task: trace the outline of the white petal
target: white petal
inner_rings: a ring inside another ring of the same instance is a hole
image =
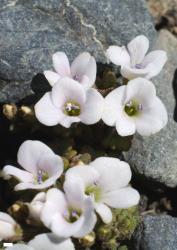
[[[58,212],[60,213],[64,212],[67,208],[67,203],[64,194],[59,190],[55,188],[48,190],[46,197],[46,201],[43,208],[41,215],[41,219],[44,224],[46,227],[50,227],[53,216],[55,216]]]
[[[53,64],[54,68],[59,75],[62,76],[70,76],[70,67],[68,58],[65,53],[61,52],[55,52],[57,53],[53,54]]]
[[[131,80],[132,79],[140,77],[144,77],[146,78],[151,71],[152,69],[151,65],[147,65],[145,68],[139,69],[132,67],[129,65],[125,65],[121,67],[121,75],[127,79]]]
[[[120,47],[118,46],[111,46],[107,49],[106,54],[107,58],[113,63],[117,65],[125,65],[130,64],[130,57],[128,52],[125,46]]]
[[[90,82],[89,78],[85,75],[84,74],[81,78],[80,82],[82,86],[86,89],[90,88],[91,86],[90,87]]]
[[[129,208],[129,207],[137,205],[139,203],[140,197],[139,193],[134,189],[130,187],[126,187],[126,188],[119,189],[111,192],[106,193],[103,198],[104,202],[111,207],[116,208]]]
[[[118,109],[119,111],[119,107],[123,105],[123,101],[125,97],[125,94],[126,86],[122,86],[118,88],[117,88],[109,93],[105,98],[105,102],[103,112],[102,118],[105,124],[110,125],[108,126],[113,126],[116,124]]]
[[[66,128],[70,128],[70,126],[74,123],[80,122],[81,121],[80,117],[68,116],[64,114],[62,119],[60,120],[60,124]]]
[[[4,167],[3,170],[2,174],[6,177],[7,176],[12,176],[16,178],[20,181],[25,182],[33,182],[34,180],[34,178],[32,174],[28,172],[17,168],[9,165],[8,165]]]
[[[131,62],[134,67],[136,64],[140,64],[144,58],[146,53],[147,53],[149,46],[149,41],[146,36],[142,35],[135,37],[127,46],[131,59]]]
[[[71,71],[72,77],[77,77],[81,79],[83,78],[81,77],[85,75],[88,77],[89,81],[89,83],[87,83],[87,88],[92,86],[94,84],[96,77],[96,62],[94,58],[87,52],[83,52],[85,53],[82,53],[77,57],[76,58],[73,62],[71,66]]]
[[[104,99],[100,93],[96,90],[94,89],[88,89],[86,93],[86,102],[83,108],[81,115],[80,114],[81,122],[83,122],[85,124],[93,124],[98,122],[101,118],[104,106]]]
[[[158,132],[167,124],[168,118],[167,112],[165,107],[164,105],[158,97],[157,96],[153,102],[153,106],[152,106],[144,112],[135,120],[137,132],[142,135],[145,136],[149,136]]]
[[[35,249],[31,247],[24,244],[16,244],[12,246],[5,249],[6,250],[39,250],[37,248]],[[42,250],[41,248],[40,250]]]
[[[15,234],[15,227],[16,223],[13,218],[6,213],[0,212],[0,240],[4,239],[8,239],[15,236],[16,232]]]
[[[129,81],[127,86],[126,89],[126,93],[124,103],[125,104],[131,100],[134,100],[142,104],[143,108],[146,108],[151,106],[156,96],[156,90],[154,84],[150,81],[146,79],[142,78],[136,78],[136,79]]]
[[[135,133],[136,129],[135,123],[134,119],[128,116],[124,111],[124,110],[119,109],[121,110],[118,110],[117,120],[116,125],[116,129],[119,135],[123,136],[127,136],[132,135]]]
[[[40,160],[38,162],[38,166],[37,166],[39,170],[42,170],[47,173],[49,177],[55,177],[56,179],[57,180],[61,175],[63,171],[63,161],[61,157],[57,155],[53,154],[48,154],[41,156]]]
[[[52,86],[62,77],[60,75],[52,71],[48,70],[44,71],[45,78],[46,78],[51,86]]]
[[[153,51],[147,54],[142,63],[145,67],[150,64],[151,65],[151,69],[148,75],[147,76],[148,80],[149,79],[159,74],[167,60],[167,55],[165,51],[161,50],[156,50],[158,51]]]
[[[126,162],[122,161],[121,162],[118,158],[108,157],[99,157],[89,164],[98,171],[100,175],[99,182],[97,182],[97,185],[105,192],[113,190],[127,186],[131,179],[131,172],[130,167]]]
[[[67,77],[64,77],[60,80],[53,86],[52,91],[52,100],[55,106],[63,109],[63,105],[67,102],[70,101],[74,101],[81,105],[81,107],[83,106],[86,100],[86,94],[84,88],[76,81]]]
[[[20,147],[17,154],[17,159],[19,164],[25,169],[30,172],[34,174],[37,174],[37,166],[38,162],[43,155],[48,154],[46,155],[50,154],[54,155],[53,151],[46,145],[43,143],[39,141],[28,140],[24,142],[23,142]]]
[[[38,120],[43,124],[47,126],[53,126],[59,123],[59,122],[62,118],[62,114],[60,110],[53,105],[51,98],[51,92],[47,92],[36,104],[34,107],[35,111],[35,114]]]
[[[83,182],[85,185],[85,187],[87,187],[95,183],[99,178],[99,174],[97,170],[90,166],[85,165],[83,166],[79,166],[73,167],[71,168],[67,171],[65,176],[66,180],[68,180],[74,176],[76,178],[80,178]]]
[[[110,208],[106,205],[102,203],[98,203],[95,205],[95,209],[96,211],[100,216],[103,222],[107,224],[111,222],[112,220],[112,213]]]
[[[55,235],[51,233],[46,233],[48,234],[42,234],[35,236],[33,240],[31,240],[28,244],[34,248],[32,249],[39,250],[71,250],[75,250],[75,248],[71,240],[69,239],[64,239],[56,237]]]
[[[40,221],[40,217],[44,203],[46,200],[46,194],[45,192],[41,192],[37,194],[34,198],[31,203],[26,203],[27,207],[28,206],[30,217],[31,218],[37,221]]]
[[[88,234],[94,229],[97,219],[95,213],[93,212],[94,206],[92,199],[89,197],[85,200],[84,205],[84,211],[82,215],[84,219],[83,222],[81,229],[74,234],[73,236],[77,238],[79,238],[83,237]]]
[[[51,231],[59,237],[62,237],[67,238],[72,236],[81,229],[82,226],[84,221],[84,217],[82,216],[80,216],[80,218],[74,222],[72,223],[68,222],[64,217],[63,214],[58,213],[54,215],[51,222]]]
[[[64,183],[64,190],[68,201],[70,205],[74,208],[79,208],[83,202],[85,198],[85,189],[84,184],[82,180],[76,176],[70,176],[70,178],[66,178],[65,182]]]

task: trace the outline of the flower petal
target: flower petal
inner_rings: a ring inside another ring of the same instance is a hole
[[[71,65],[71,72],[73,79],[74,77],[81,78],[85,75],[88,77],[89,81],[86,86],[87,88],[92,86],[94,84],[96,77],[96,62],[94,58],[87,52],[83,52],[85,53],[81,53],[78,57],[77,56]]]
[[[157,96],[153,102],[153,106],[144,112],[135,120],[137,132],[141,135],[145,136],[149,136],[158,132],[167,124],[168,118],[167,112],[165,107],[161,100],[160,100]]]
[[[53,126],[59,123],[59,122],[62,118],[63,117],[61,111],[57,108],[56,108],[52,102],[51,97],[51,92],[47,92],[37,103],[34,108],[35,108],[35,114],[38,120],[43,124],[49,126]]]
[[[66,128],[70,128],[70,126],[74,123],[80,122],[81,121],[80,117],[77,117],[64,115],[60,122],[60,124]]]
[[[118,112],[116,125],[116,129],[119,135],[123,136],[127,136],[132,135],[136,132],[136,128],[134,119],[128,116],[125,112],[124,112],[125,111],[120,109]]]
[[[34,178],[32,174],[28,172],[12,166],[8,165],[4,167],[2,173],[5,178],[9,177],[7,176],[12,176],[18,179],[19,181],[24,182],[33,182],[34,180]]]
[[[111,192],[106,193],[103,198],[104,202],[111,207],[116,208],[129,208],[129,207],[137,205],[139,203],[140,197],[139,193],[134,189],[130,187],[126,187],[121,189],[115,190]]]
[[[62,214],[58,213],[52,217],[51,226],[51,231],[59,237],[67,238],[72,236],[80,230],[82,226],[84,221],[84,218],[81,214],[80,218],[75,221],[76,222],[71,223],[66,220]]]
[[[53,54],[52,58],[53,60],[53,64],[54,68],[59,75],[64,77],[65,76],[70,76],[70,67],[68,58],[64,52],[55,52],[57,53]]]
[[[28,140],[24,142],[23,142],[20,147],[17,154],[18,163],[25,169],[30,172],[34,174],[37,174],[38,169],[37,168],[38,161],[40,160],[41,156],[50,154],[54,155],[53,151],[46,145],[43,143],[39,141],[36,141]]]
[[[65,176],[66,180],[68,180],[74,176],[76,178],[80,178],[83,182],[85,185],[85,187],[87,187],[91,185],[96,182],[97,182],[98,178],[99,178],[99,174],[97,170],[90,166],[84,165],[83,166],[79,166],[73,167],[71,168],[67,171]]]
[[[64,193],[59,190],[55,188],[53,188],[49,190],[46,195],[46,201],[43,208],[41,215],[41,220],[44,224],[46,227],[50,227],[53,216],[59,212],[60,213],[64,212],[67,208],[67,203],[65,198]]]
[[[85,190],[84,185],[81,179],[76,176],[70,176],[70,178],[66,178],[65,182],[64,183],[64,190],[68,201],[72,208],[80,208],[80,207],[83,202],[85,198],[85,193],[84,195]]]
[[[28,244],[36,250],[71,250],[75,250],[75,248],[71,240],[69,239],[64,239],[56,237],[55,235],[51,233],[46,233],[48,234],[41,234],[34,237]]]
[[[99,214],[101,218],[104,223],[109,224],[112,220],[112,213],[110,208],[106,205],[102,203],[98,203],[96,204],[95,205],[95,209],[98,214]]]
[[[73,235],[74,237],[79,238],[83,237],[88,234],[94,229],[97,219],[95,213],[93,212],[94,206],[93,202],[91,197],[89,197],[85,200],[84,205],[84,213],[82,215],[84,219],[83,222],[81,229],[74,234]]]
[[[37,194],[34,198],[31,203],[26,203],[27,207],[28,206],[30,218],[34,219],[36,221],[40,221],[40,217],[44,203],[46,200],[46,194],[45,192],[41,192]]]
[[[99,183],[97,180],[97,185],[105,192],[106,192],[120,188],[127,186],[131,179],[131,172],[130,167],[127,162],[121,161],[117,158],[109,157],[100,157],[91,162],[90,164],[95,170],[99,172],[100,176],[99,179]]]
[[[81,122],[83,122],[85,124],[93,124],[98,122],[101,118],[103,110],[104,104],[104,99],[100,93],[97,90],[93,89],[88,89],[86,93],[86,102],[83,108],[81,115],[80,114]]]
[[[125,46],[120,47],[118,46],[110,46],[106,51],[106,55],[109,60],[116,65],[122,65],[120,66],[130,64],[130,57],[128,52]]]
[[[51,86],[52,86],[62,77],[60,75],[52,71],[48,70],[44,71],[45,78],[46,78]]]
[[[143,109],[145,109],[151,106],[153,102],[153,101],[156,97],[156,90],[154,84],[150,81],[144,78],[136,78],[136,79],[129,81],[127,86],[126,89],[126,94],[125,98],[124,103],[125,104],[131,100],[135,100],[143,106]]]
[[[5,250],[33,250],[35,249],[27,245],[23,244],[16,244],[10,247],[5,248]],[[37,247],[35,250],[38,250]],[[41,250],[43,249],[38,249]]]
[[[16,223],[14,219],[6,213],[2,212],[0,212],[0,240],[1,240],[5,239],[3,240],[9,239],[15,236],[16,233],[15,230]]]
[[[146,78],[151,71],[152,69],[151,65],[147,65],[147,67],[139,69],[132,67],[128,65],[125,65],[121,67],[121,75],[127,79],[131,80],[132,79],[140,77],[142,77]]]
[[[122,104],[124,99],[125,94],[126,86],[122,86],[112,91],[105,97],[105,101],[104,106],[102,118],[105,124],[110,125],[108,126],[113,126],[116,124],[117,116],[118,111],[120,106],[124,105]]]
[[[52,100],[55,106],[61,108],[63,108],[63,106],[66,102],[71,101],[76,101],[82,107],[83,106],[86,100],[86,94],[84,88],[76,81],[67,77],[63,77],[53,86],[52,91]]]
[[[143,35],[138,35],[140,36],[135,37],[132,41],[128,43],[127,47],[131,58],[131,62],[132,66],[135,66],[136,64],[140,64],[144,58],[148,50],[149,46],[149,41],[147,37]]]
[[[63,161],[61,157],[57,155],[53,154],[47,154],[43,156],[42,155],[38,162],[38,166],[37,166],[39,170],[42,170],[47,173],[49,177],[53,177],[57,180],[61,175],[63,171]]]
[[[148,80],[149,79],[159,74],[167,60],[167,53],[165,51],[161,50],[155,50],[157,51],[153,51],[147,54],[144,59],[142,63],[145,67],[150,64],[151,65],[151,69],[148,75],[147,76]]]

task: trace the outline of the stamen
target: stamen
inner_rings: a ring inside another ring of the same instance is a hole
[[[137,64],[136,63],[135,68],[139,69],[143,69],[144,68],[141,64]]]
[[[74,75],[73,79],[77,81],[80,81],[80,76],[78,75]]]
[[[42,183],[42,179],[43,173],[42,175],[42,170],[38,170],[37,177],[37,181],[40,185]]]
[[[143,110],[143,105],[141,104],[138,105],[138,110],[141,111]]]

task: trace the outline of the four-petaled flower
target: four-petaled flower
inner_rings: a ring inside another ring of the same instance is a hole
[[[56,237],[54,234],[50,233],[45,233],[47,234],[41,234],[36,236],[27,244],[15,244],[11,247],[6,248],[5,250],[50,250],[75,250],[74,244],[72,243],[71,239],[64,239]]]
[[[2,174],[4,178],[8,178],[12,176],[18,179],[21,182],[15,186],[15,190],[36,189],[42,189],[47,188],[55,184],[56,180],[60,177],[63,171],[63,161],[61,157],[57,155],[46,145],[39,141],[33,141],[30,140],[23,142],[19,149],[17,155],[18,163],[26,170],[22,170],[18,168],[8,165],[3,168]]]
[[[79,82],[85,89],[89,88],[94,84],[96,77],[96,62],[93,56],[92,56],[87,52],[81,53],[72,63],[70,68],[70,66],[69,61],[65,53],[61,52],[58,52],[53,55],[53,65],[56,72],[50,71],[44,71],[44,74],[46,78],[49,82],[52,87],[57,81],[63,77],[69,77]]]
[[[116,65],[121,66],[121,72],[122,76],[130,80],[139,77],[143,77],[149,79],[159,74],[167,60],[167,56],[165,51],[161,50],[152,51],[146,55],[147,52],[149,48],[149,41],[146,36],[142,35],[135,37],[130,43],[128,43],[127,47],[123,46],[122,47],[116,46],[111,46],[107,49],[106,54],[106,55],[110,61]]]
[[[77,122],[81,122],[85,124],[93,124],[97,122],[101,119],[104,104],[104,100],[101,94],[97,90],[92,88],[85,91],[83,87],[76,81],[67,77],[64,77],[56,83],[53,87],[51,92],[46,93],[39,101],[35,106],[35,111],[37,119],[42,123],[48,126],[52,126],[58,124],[60,124],[68,129],[72,123]]]
[[[72,236],[77,238],[81,238],[92,231],[95,225],[96,221],[96,217],[93,208],[93,200],[89,197],[86,199],[82,196],[80,192],[74,192],[75,190],[71,190],[70,194],[65,196],[63,192],[57,189],[53,188],[48,191],[46,197],[46,201],[42,210],[41,219],[45,226],[49,228],[57,236],[66,238]],[[74,186],[77,182],[73,184]]]
[[[162,102],[156,95],[156,90],[152,82],[146,79],[142,78],[137,78],[128,82],[128,84],[115,89],[106,96],[105,101],[105,106],[102,118],[106,125],[112,126],[116,126],[117,132],[122,136],[126,136],[134,134],[137,131],[140,135],[147,136],[154,134],[161,130],[167,123],[168,118],[166,109]]]
[[[82,197],[92,197],[94,201],[94,206],[96,211],[100,216],[105,223],[110,223],[112,219],[112,213],[109,207],[116,208],[128,208],[138,204],[140,198],[139,193],[128,185],[131,179],[131,171],[129,166],[127,163],[116,158],[106,157],[100,157],[95,160],[88,165],[76,166],[70,169],[66,173],[66,179],[64,184],[64,188],[65,192],[68,197],[72,197],[75,193]]]

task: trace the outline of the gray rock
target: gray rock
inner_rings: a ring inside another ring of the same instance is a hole
[[[111,1],[104,0],[100,1],[90,0],[33,0],[29,1],[23,0],[0,0],[0,31],[1,29],[0,43],[0,102],[18,101],[32,92],[29,88],[23,87],[28,85],[34,75],[52,67],[51,54],[59,50],[65,51],[72,60],[78,53],[86,50],[94,54],[98,62],[105,63],[104,50],[111,44],[122,44],[126,43],[138,34],[146,34],[152,42],[156,34],[154,28],[151,18],[148,13],[144,0],[109,0]]]
[[[145,216],[142,223],[133,236],[133,240],[134,250],[176,250],[177,248],[177,219],[167,215],[163,215],[159,216]]]
[[[177,39],[166,30],[162,30],[159,35],[157,42],[157,48],[166,50],[168,54],[168,61],[163,71],[160,75],[153,80],[156,86],[157,90],[157,94],[162,100],[167,107],[169,119],[168,124],[165,128],[155,135],[148,137],[142,137],[138,135],[135,136],[132,146],[129,152],[124,153],[125,158],[131,165],[135,172],[136,172],[147,179],[154,180],[157,184],[160,183],[169,187],[173,187],[177,186],[177,124],[174,120],[173,116],[175,107],[175,101],[172,84],[175,70],[177,67],[177,59],[176,55],[177,47]],[[177,88],[177,82],[176,85]]]

